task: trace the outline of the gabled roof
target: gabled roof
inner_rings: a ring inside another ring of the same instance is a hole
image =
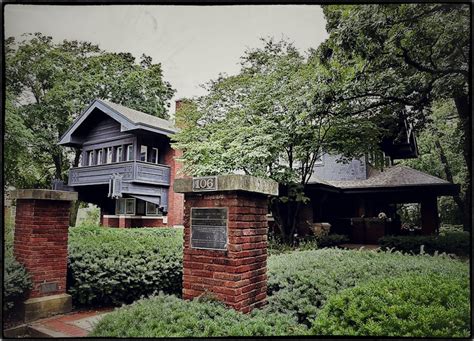
[[[341,189],[360,189],[375,188],[400,187],[409,186],[444,185],[453,186],[450,182],[403,165],[398,165],[387,168],[382,172],[372,168],[369,172],[368,178],[364,180],[346,180],[342,181],[326,180],[321,179],[314,176],[310,180],[309,184],[320,184],[332,186]]]
[[[61,145],[73,144],[72,135],[95,109],[98,109],[121,124],[121,132],[139,129],[146,130],[168,136],[175,134],[178,130],[174,127],[173,122],[163,119],[114,103],[101,99],[95,99],[76,119],[73,123],[60,139],[61,140],[57,143]]]

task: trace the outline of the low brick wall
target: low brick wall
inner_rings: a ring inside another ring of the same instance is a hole
[[[168,227],[167,221],[167,217],[149,217],[151,216],[143,217],[136,216],[134,217],[125,217],[103,215],[101,218],[101,225],[105,227],[113,227],[117,228],[122,227],[128,228],[135,227]]]

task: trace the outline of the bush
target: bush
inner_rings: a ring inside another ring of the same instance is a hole
[[[430,274],[432,275],[414,275],[388,280],[374,281],[361,286],[346,290],[330,298],[311,328],[311,334],[322,335],[381,336],[418,337],[468,337],[470,333],[469,279],[467,275],[455,278]]]
[[[32,288],[30,277],[27,271],[20,263],[16,261],[12,255],[6,254],[5,260],[4,277],[4,284],[3,291],[4,295],[3,306],[3,311],[9,315],[11,315],[16,305],[24,298],[27,291]]]
[[[73,297],[75,303],[85,305],[118,305],[122,303],[129,303],[143,296],[148,296],[157,291],[180,294],[182,286],[182,253],[183,235],[181,229],[164,228],[122,229],[91,227],[75,227],[70,229],[69,248],[69,292]]]
[[[214,302],[185,301],[173,296],[160,295],[147,299],[140,300],[129,306],[123,307],[107,315],[98,323],[90,336],[115,337],[199,337],[222,336],[253,336],[288,335],[301,335],[307,332],[306,328],[298,324],[292,319],[280,314],[270,314],[266,315],[257,309],[249,314],[243,314],[226,307],[222,303]]]
[[[331,234],[327,235],[323,235],[316,239],[318,240],[317,241],[318,247],[322,248],[327,247],[337,246],[344,243],[348,243],[349,241],[349,237],[345,235],[337,234]]]
[[[429,274],[434,272],[454,277],[468,273],[468,264],[454,260],[446,256],[436,256],[422,255],[414,256],[402,254],[398,252],[392,253],[357,250],[327,249],[322,249],[315,251],[303,251],[269,257],[268,262],[268,305],[265,309],[270,312],[279,312],[295,316],[299,322],[310,325],[310,320],[316,318],[318,312],[330,296],[336,294],[341,290],[355,286],[376,278],[392,277],[404,274],[414,273]]]
[[[421,247],[424,244],[423,251],[430,254],[434,254],[435,252],[442,253],[443,252],[460,256],[468,256],[470,251],[470,234],[467,232],[446,232],[442,235],[436,236],[388,236],[379,239],[379,243],[383,250],[392,248],[396,250],[410,253],[420,253]]]

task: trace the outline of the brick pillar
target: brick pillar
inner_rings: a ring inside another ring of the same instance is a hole
[[[176,158],[182,156],[182,151],[176,150],[173,149],[169,146],[164,155],[164,163],[170,166],[170,189],[168,195],[168,226],[172,227],[176,225],[183,225],[183,218],[184,196],[183,194],[174,192],[171,187],[173,186],[174,182],[178,175],[179,170],[182,168],[182,164],[176,161]]]
[[[217,189],[211,191],[199,192],[193,191],[192,186],[193,179],[180,179],[175,182],[174,188],[176,192],[185,193],[184,222],[183,296],[184,299],[190,299],[208,292],[226,304],[239,311],[248,312],[254,308],[264,305],[266,301],[267,281],[266,269],[268,221],[267,223],[268,201],[268,195],[277,195],[278,190],[277,182],[239,175],[216,176]],[[192,209],[203,209],[222,208],[221,212],[226,216],[224,227],[217,228],[213,226],[213,221],[207,218],[198,220],[192,216]],[[221,240],[223,244],[215,249],[206,249],[206,245],[196,246],[198,232],[203,240],[210,241]],[[226,243],[221,237],[217,237],[222,231],[226,232]],[[208,225],[203,230],[208,231],[202,236],[203,228],[196,225]]]
[[[119,215],[118,221],[119,219],[119,223],[118,227],[120,228],[124,228],[127,227],[126,224],[126,217],[123,215]]]
[[[69,218],[71,201],[77,200],[77,192],[72,192],[45,190],[27,190],[16,190],[13,195],[17,200],[17,211],[15,223],[14,254],[17,260],[24,265],[30,274],[33,286],[24,305],[25,320],[29,321],[56,313],[63,313],[71,310],[71,296],[66,294],[67,253]]]

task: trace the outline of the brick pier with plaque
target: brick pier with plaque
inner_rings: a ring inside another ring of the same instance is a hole
[[[223,175],[225,176],[176,179],[174,185],[174,192],[185,194],[184,218],[183,292],[183,299],[191,299],[207,293],[213,296],[239,311],[248,312],[254,308],[264,305],[266,301],[267,281],[266,267],[267,255],[267,241],[268,225],[267,221],[268,205],[268,196],[278,195],[278,184],[274,181],[243,175]]]
[[[36,189],[23,189],[12,192],[12,198],[16,199],[16,213],[14,237],[14,253],[17,260],[24,265],[31,277],[32,287],[28,294],[28,298],[23,304],[23,314],[26,322],[56,314],[69,312],[72,308],[71,296],[66,293],[67,264],[68,254],[68,238],[69,218],[71,202],[77,200],[78,194],[74,192]]]

